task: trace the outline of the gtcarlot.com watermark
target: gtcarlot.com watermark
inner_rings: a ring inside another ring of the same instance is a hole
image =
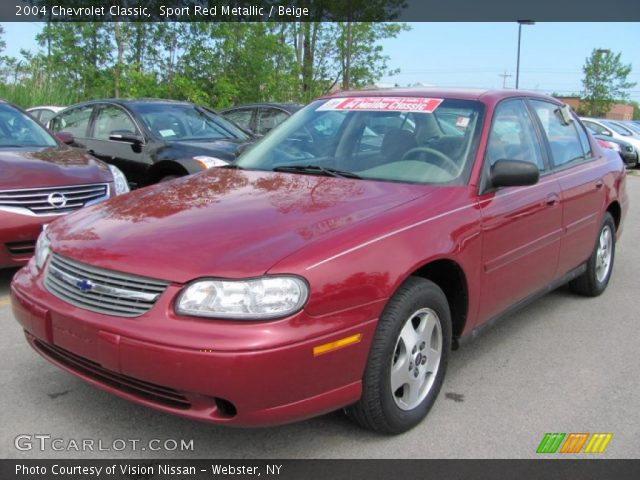
[[[100,451],[108,452],[131,451],[194,451],[194,440],[177,439],[151,439],[147,440],[128,438],[118,438],[109,440],[84,438],[80,439],[55,437],[49,434],[20,434],[14,438],[14,447],[20,451],[63,451],[87,452]]]

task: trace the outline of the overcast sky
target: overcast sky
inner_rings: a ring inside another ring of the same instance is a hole
[[[504,82],[509,89],[515,86],[518,24],[514,23],[410,23],[411,31],[401,33],[398,38],[382,42],[385,52],[390,58],[389,67],[400,70],[399,74],[381,79],[383,83],[404,85],[419,83],[439,86],[493,88],[501,88]],[[582,89],[582,67],[593,49],[600,48],[622,53],[622,62],[631,64],[633,69],[629,79],[639,84],[629,91],[632,100],[640,101],[640,23],[538,23],[522,28],[520,88],[538,90],[546,93],[557,92],[561,94],[579,93]],[[35,36],[42,26],[36,23],[4,23],[6,47],[5,53],[17,57],[21,48],[36,50]],[[501,74],[511,75],[505,78]]]

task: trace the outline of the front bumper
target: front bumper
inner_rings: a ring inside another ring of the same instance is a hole
[[[630,152],[625,151],[620,153],[620,155],[623,161],[627,167],[633,168],[637,166],[639,158],[638,159],[638,154],[636,151]]]
[[[265,322],[228,322],[176,317],[170,305],[180,286],[170,286],[150,311],[140,317],[130,318],[114,317],[84,310],[65,303],[45,290],[32,262],[15,275],[11,288],[14,315],[24,328],[29,343],[46,359],[95,386],[129,400],[160,410],[203,421],[240,426],[273,425],[304,419],[332,411],[357,401],[361,394],[361,382],[371,341],[376,328],[378,306],[369,305],[326,317],[311,317],[303,311],[287,319]],[[356,334],[361,334],[361,342],[315,357],[313,347]]]
[[[49,223],[58,218],[57,216],[31,216],[12,213],[0,210],[0,268],[13,267],[25,265],[33,254],[36,240],[42,229],[42,225]]]

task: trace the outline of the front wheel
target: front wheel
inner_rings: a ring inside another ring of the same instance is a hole
[[[615,235],[616,230],[615,223],[611,214],[606,212],[601,225],[595,247],[590,258],[587,263],[587,268],[585,272],[574,280],[570,282],[571,289],[576,293],[587,296],[598,296],[606,289],[612,272],[615,254]]]
[[[411,277],[401,286],[388,303],[380,319],[372,345],[363,380],[363,393],[360,401],[346,410],[351,419],[363,427],[386,434],[398,434],[413,428],[425,417],[435,401],[443,381],[451,347],[451,319],[450,310],[446,297],[440,288],[432,282],[421,278]]]

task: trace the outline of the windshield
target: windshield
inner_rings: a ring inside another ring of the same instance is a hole
[[[483,107],[480,102],[461,100],[408,97],[353,97],[315,101],[297,113],[240,156],[235,165],[240,168],[281,171],[422,184],[462,184],[466,182],[479,136]]]
[[[625,127],[622,126],[614,122],[603,121],[602,123],[603,123],[617,133],[624,136],[631,136],[632,132]]]
[[[640,125],[639,125],[632,123],[625,123],[624,126],[636,134],[636,137],[639,133],[640,135]]]
[[[39,147],[50,147],[57,146],[55,139],[40,125],[34,120],[8,104],[0,104],[0,148]]]
[[[139,115],[153,136],[163,141],[207,141],[223,139],[245,140],[249,138],[247,134],[231,123],[212,112],[194,105],[178,104],[142,103],[131,105],[131,109]]]

